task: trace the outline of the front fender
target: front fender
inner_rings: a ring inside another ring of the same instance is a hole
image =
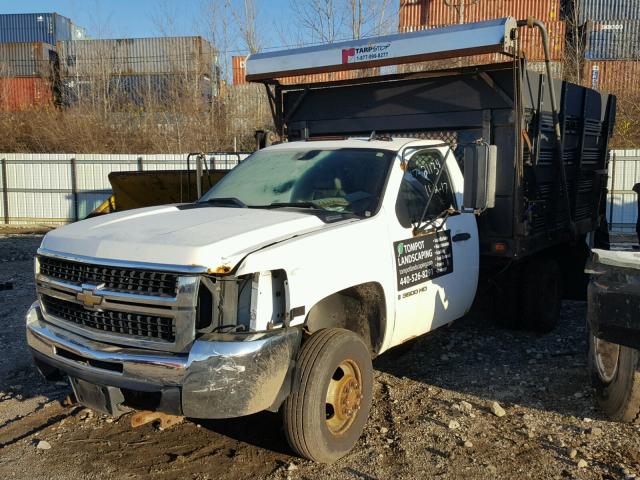
[[[387,310],[387,331],[392,330],[392,323],[395,316],[393,296],[394,274],[394,263],[392,245],[389,241],[384,211],[380,211],[375,217],[335,225],[314,233],[288,240],[255,252],[246,257],[238,268],[237,275],[248,274],[261,271],[284,270],[287,276],[291,325],[302,324],[311,308],[323,299],[335,293],[361,284],[376,283],[381,285]]]

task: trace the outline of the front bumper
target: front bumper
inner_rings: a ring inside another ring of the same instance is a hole
[[[195,418],[229,418],[243,416],[269,409],[275,411],[290,392],[290,379],[293,362],[301,341],[301,331],[295,328],[281,329],[259,334],[210,334],[195,341],[187,354],[176,354],[116,346],[87,339],[46,322],[36,301],[26,314],[27,341],[41,370],[48,374],[58,371],[82,382],[103,387],[107,392],[153,392],[159,394],[158,410]]]

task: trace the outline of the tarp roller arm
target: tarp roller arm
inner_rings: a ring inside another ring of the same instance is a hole
[[[571,204],[569,195],[567,179],[563,156],[562,133],[560,127],[560,121],[557,100],[554,83],[551,70],[548,34],[545,24],[533,17],[529,17],[525,20],[518,20],[517,27],[537,28],[540,33],[543,45],[545,60],[546,75],[548,80],[552,114],[556,144],[557,156],[560,163],[560,172],[566,205],[567,211],[567,217],[573,231],[575,232],[575,225],[571,213]]]

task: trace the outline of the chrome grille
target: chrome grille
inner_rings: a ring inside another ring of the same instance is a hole
[[[45,249],[39,249],[35,267],[36,286],[45,321],[94,340],[116,345],[173,352],[186,352],[195,338],[196,310],[200,271],[191,267],[171,266],[160,264],[127,262],[115,260],[111,263],[106,259],[56,254],[49,255]]]
[[[110,310],[99,311],[89,310],[77,303],[43,295],[42,302],[45,312],[58,318],[98,331],[121,334],[145,338],[162,340],[168,342],[174,342],[176,335],[174,319],[160,316]]]
[[[53,279],[71,283],[79,286],[84,283],[99,284],[104,284],[103,288],[113,291],[163,297],[176,297],[178,282],[178,275],[167,272],[157,272],[148,270],[108,266],[82,263],[44,256],[39,256],[39,262],[40,274]]]

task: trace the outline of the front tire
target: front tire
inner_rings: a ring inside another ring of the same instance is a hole
[[[373,371],[369,349],[355,333],[342,329],[333,328],[321,330],[312,335],[301,348],[292,392],[283,405],[283,424],[288,443],[298,455],[320,463],[331,463],[348,453],[360,437],[369,414],[372,399]]]
[[[589,339],[589,355],[588,360],[592,383],[595,390],[596,401],[609,418],[615,421],[640,423],[640,354],[638,350],[602,340],[590,334]]]

